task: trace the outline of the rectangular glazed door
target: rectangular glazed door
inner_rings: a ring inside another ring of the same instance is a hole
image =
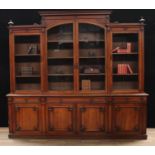
[[[16,104],[14,108],[15,108],[15,129],[16,133],[29,133],[29,136],[31,133],[34,134],[40,133],[41,129],[41,115],[40,106],[36,104]]]
[[[98,134],[102,134],[106,131],[107,123],[107,110],[105,105],[101,104],[102,105],[78,105],[78,127],[80,134],[93,134],[91,133]]]
[[[117,134],[133,134],[137,133],[141,131],[141,127],[143,123],[143,117],[142,113],[143,111],[143,107],[135,105],[122,105],[118,104],[118,105],[113,106],[112,111],[112,118],[113,128],[113,132]]]
[[[41,57],[40,59],[42,51],[41,42],[41,35],[39,34],[34,35],[28,34],[22,35],[18,34],[15,34],[14,39],[14,58],[12,59],[15,59],[15,78],[14,76],[15,82],[15,88],[13,88],[17,91],[41,91]]]
[[[142,33],[135,32],[137,31],[133,32],[129,30],[130,31],[124,31],[120,32],[115,31],[111,33],[112,41],[111,53],[112,67],[112,85],[111,90],[114,92],[125,92],[123,91],[137,92],[141,89],[142,85],[142,78],[141,78],[143,75],[143,66],[142,62],[143,56],[142,52],[143,52],[141,40],[140,35]]]
[[[73,122],[75,115],[74,117],[75,113],[74,110],[75,112],[75,110],[73,105],[64,104],[62,105],[58,104],[56,105],[50,104],[52,105],[47,105],[46,114],[47,125],[47,129],[49,134],[53,134],[57,133],[62,134],[70,134],[74,132],[74,123],[76,122]]]

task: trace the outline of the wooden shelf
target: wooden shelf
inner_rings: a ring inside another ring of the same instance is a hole
[[[16,78],[40,78],[40,75],[17,75]]]
[[[86,43],[89,42],[87,43],[92,42],[104,42],[106,40],[79,40],[79,42],[83,42]]]
[[[91,57],[87,56],[89,57],[78,57],[81,59],[104,59],[106,57],[104,56],[95,56]]]
[[[128,74],[119,74],[115,73],[112,75],[117,76],[138,76],[138,73]]]
[[[37,57],[41,55],[39,54],[17,54],[14,56],[19,57]]]
[[[73,74],[48,74],[48,76],[61,76],[59,77],[64,76],[73,76]]]
[[[48,40],[48,43],[55,43],[62,44],[73,43],[73,40],[62,40],[64,41],[56,40]]]
[[[88,74],[84,73],[80,73],[80,76],[104,76],[106,74],[104,73],[92,73]]]
[[[112,53],[112,55],[138,55],[138,52],[132,52],[130,53]]]
[[[48,57],[48,59],[73,59],[73,57]]]

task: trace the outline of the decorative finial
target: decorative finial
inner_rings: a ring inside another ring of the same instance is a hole
[[[11,25],[9,26],[14,25],[14,22],[10,19],[8,23],[8,25]]]
[[[146,21],[142,15],[139,21],[139,22],[144,23]]]

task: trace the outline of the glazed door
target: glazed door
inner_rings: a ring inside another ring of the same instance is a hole
[[[56,133],[63,134],[73,134],[75,127],[75,123],[77,122],[74,122],[75,118],[75,109],[73,105],[71,104],[61,104],[63,105],[57,104],[48,104],[46,110],[46,122],[47,130],[49,134],[58,134]]]
[[[14,54],[12,58],[14,61],[10,68],[15,68],[12,70],[16,72],[15,73],[12,78],[16,82],[13,82],[12,86],[14,90],[13,91],[21,92],[22,91],[29,91],[29,92],[41,91],[42,87],[41,76],[41,60],[42,48],[41,43],[42,41],[41,34],[32,34],[26,33],[24,34],[15,34],[13,39],[14,41],[14,48],[12,49]]]
[[[40,106],[36,104],[16,104],[14,108],[16,109],[14,109],[15,115],[15,123],[14,121],[15,125],[15,129],[14,129],[17,134],[22,134],[20,133],[26,134],[28,133],[29,135],[38,134],[41,132],[41,115]]]
[[[92,105],[88,104],[86,105],[82,104],[84,105],[78,105],[78,130],[80,134],[93,134],[91,133],[98,134],[104,134],[106,132],[107,128],[107,107],[104,105],[103,104],[99,105]]]
[[[78,71],[79,77],[79,90],[82,92],[88,92],[101,91],[103,92],[106,88],[105,79],[106,74],[105,67],[105,59],[106,55],[105,42],[105,32],[104,28],[91,24],[81,23],[79,23],[78,32],[78,40],[79,50],[78,55],[79,73]]]
[[[53,27],[47,30],[47,52],[48,72],[48,90],[54,92],[54,91],[59,93],[62,92],[73,92],[74,88],[74,50],[73,31],[73,23],[69,23],[71,24],[64,24]]]
[[[142,42],[141,33],[135,32],[133,30],[133,32],[129,30],[129,32],[121,31],[123,32],[115,32],[111,33],[112,41],[111,55],[112,65],[112,85],[111,90],[114,92],[126,92],[124,91],[133,92],[137,92],[142,89],[143,81],[144,80],[140,77],[143,77],[143,64],[142,60],[143,54],[142,56],[143,51],[142,46]]]

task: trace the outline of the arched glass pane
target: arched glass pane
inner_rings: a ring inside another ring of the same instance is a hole
[[[105,34],[104,29],[94,25],[89,24],[85,24],[81,23],[80,25],[79,23],[79,62],[80,66],[79,70],[80,82],[80,90],[84,91],[97,90],[104,90],[105,88]]]
[[[55,90],[60,91],[69,90],[73,90],[73,25],[71,24],[67,24],[63,25],[57,26],[48,30],[48,86],[49,90]]]

